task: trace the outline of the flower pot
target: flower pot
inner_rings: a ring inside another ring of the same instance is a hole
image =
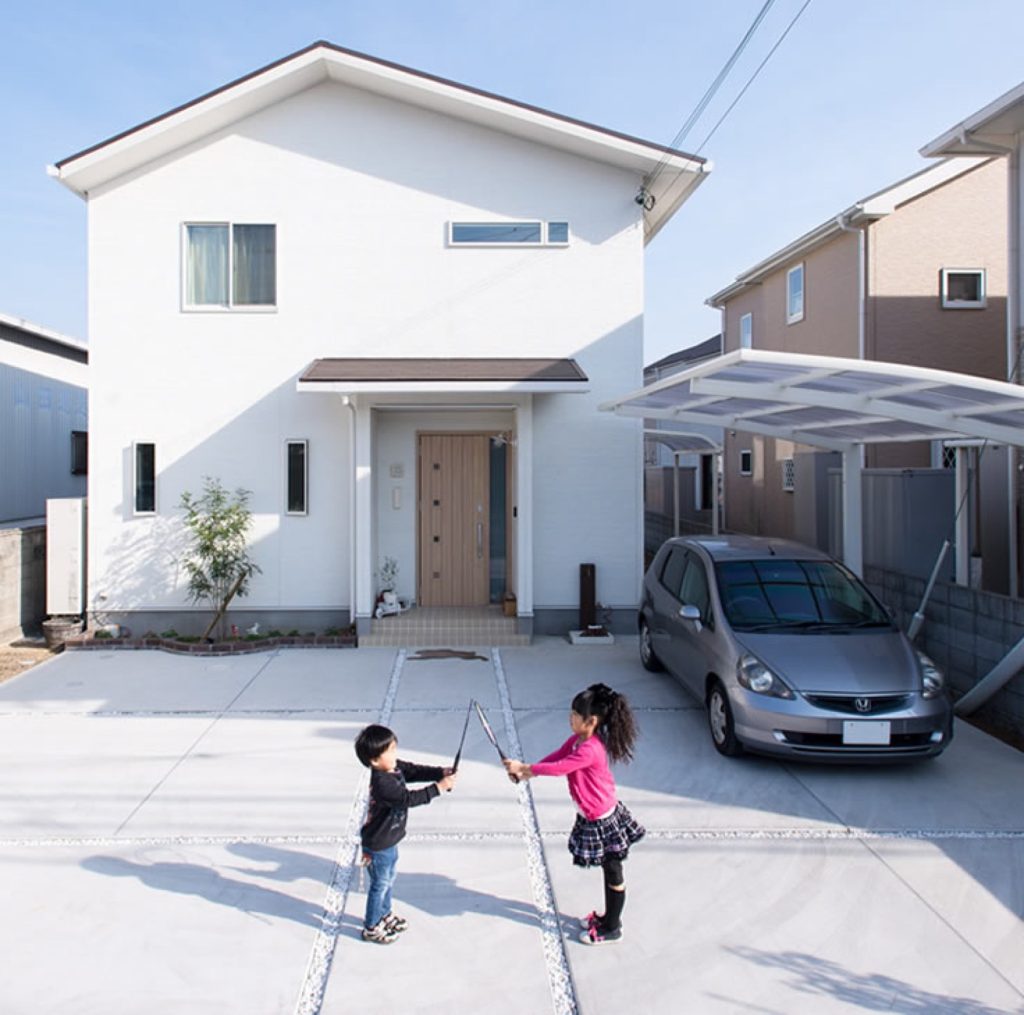
[[[55,649],[62,646],[67,639],[81,634],[84,628],[84,623],[81,619],[73,617],[56,617],[43,621],[42,625],[45,642],[48,648]]]

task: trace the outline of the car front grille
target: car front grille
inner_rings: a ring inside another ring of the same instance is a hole
[[[889,745],[853,745],[844,743],[841,734],[806,733],[797,731],[781,730],[780,732],[784,738],[784,742],[797,749],[816,750],[834,750],[839,753],[879,753],[922,750],[934,746],[932,731],[909,733],[893,733]]]
[[[904,709],[910,704],[911,696],[906,694],[896,695],[865,695],[861,696],[835,695],[806,695],[806,700],[815,707],[830,711],[863,716],[884,714]]]

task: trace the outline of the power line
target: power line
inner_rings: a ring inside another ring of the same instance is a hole
[[[775,1],[776,0],[766,0],[745,34],[721,70],[673,139],[669,147],[676,149],[703,113],[753,36]],[[651,187],[668,165],[668,156],[660,160],[646,182],[646,187]]]
[[[785,30],[748,80],[736,97],[723,114],[709,133],[694,154],[699,154],[704,148],[721,125],[738,103],[792,29],[811,2],[811,0],[805,0],[804,4],[799,9]]]

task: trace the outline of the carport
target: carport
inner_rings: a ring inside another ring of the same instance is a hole
[[[718,535],[719,527],[720,493],[718,480],[720,457],[723,451],[722,445],[706,435],[698,432],[676,430],[644,429],[645,446],[662,446],[672,453],[673,461],[673,533],[676,537],[680,534],[680,483],[679,479],[680,457],[689,453],[710,454],[714,455],[712,509],[712,534]]]
[[[951,442],[977,440],[1016,447],[1024,444],[1024,387],[1006,382],[902,364],[741,348],[603,404],[598,408],[624,416],[735,429],[834,451],[842,454],[843,560],[855,573],[862,574],[862,447],[868,444],[941,440]],[[957,583],[967,584],[967,517],[962,512],[957,519]],[[1016,524],[1010,524],[1011,590],[1018,588]],[[957,491],[963,490],[964,446],[957,446]]]

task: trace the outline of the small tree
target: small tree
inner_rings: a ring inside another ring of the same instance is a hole
[[[252,514],[248,506],[250,491],[238,489],[230,496],[218,479],[206,476],[202,495],[194,498],[189,491],[183,492],[180,505],[185,511],[185,523],[192,535],[192,545],[183,565],[189,580],[188,595],[193,603],[207,601],[214,607],[215,614],[202,638],[208,638],[234,598],[247,596],[251,577],[262,570],[248,555],[247,537],[252,525]]]

